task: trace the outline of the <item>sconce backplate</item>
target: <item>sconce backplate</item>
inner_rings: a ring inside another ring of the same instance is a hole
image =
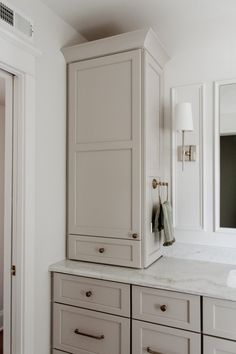
[[[197,150],[197,146],[195,145],[186,145],[183,147],[184,149],[184,161],[187,162],[192,162],[196,161]],[[183,159],[182,148],[182,146],[178,146],[178,161],[182,161]]]

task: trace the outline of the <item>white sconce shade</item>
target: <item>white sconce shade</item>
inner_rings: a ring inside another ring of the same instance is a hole
[[[180,132],[187,131],[193,131],[193,120],[191,103],[185,102],[184,103],[180,103],[176,104],[175,109],[175,129]]]

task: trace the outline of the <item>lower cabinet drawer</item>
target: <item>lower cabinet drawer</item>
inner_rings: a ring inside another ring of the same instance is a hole
[[[227,340],[217,338],[206,336],[204,336],[204,353],[207,354],[235,354],[236,352],[236,342],[234,342]]]
[[[122,284],[109,281],[105,281],[83,277],[64,274],[54,273],[53,280],[53,300],[56,302],[90,309],[93,310],[109,313],[126,317],[130,317],[130,286],[126,284]]]
[[[203,300],[203,330],[204,334],[214,335],[213,336],[236,340],[236,302],[225,300],[216,299],[204,297]]]
[[[133,350],[132,354],[142,354],[146,353],[155,354],[201,354],[201,334],[193,333],[186,331],[148,323],[140,321],[135,320],[133,321],[132,338],[133,341],[132,346]]]
[[[56,349],[75,354],[83,354],[87,353],[100,354],[130,354],[130,320],[120,317],[96,312],[65,305],[58,304],[54,304],[53,311],[54,324],[53,335],[53,347]]]
[[[133,318],[140,320],[179,328],[189,330],[200,332],[200,296],[198,296],[187,294],[144,287],[136,286],[132,286],[132,314]]]
[[[68,240],[68,255],[69,259],[100,263],[109,264],[139,268],[141,267],[141,241],[126,240],[84,236],[69,235]]]

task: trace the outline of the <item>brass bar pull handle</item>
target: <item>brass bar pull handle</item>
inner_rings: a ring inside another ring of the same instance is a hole
[[[84,336],[98,340],[101,340],[105,338],[105,336],[103,335],[98,336],[89,334],[82,332],[79,331],[79,329],[76,329],[75,328],[74,333],[79,335]]]
[[[147,352],[151,354],[162,354],[162,353],[155,351],[154,351],[149,347],[147,347]]]

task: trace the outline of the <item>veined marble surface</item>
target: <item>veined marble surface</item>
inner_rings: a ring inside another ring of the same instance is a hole
[[[181,258],[185,259],[212,262],[228,264],[232,264],[236,265],[236,248],[213,246],[204,245],[190,244],[179,243],[177,242],[171,247],[163,247],[163,251],[165,256],[170,257]]]
[[[220,263],[174,258],[165,256],[158,260],[147,269],[133,269],[115,266],[96,264],[66,260],[60,262],[50,266],[50,271],[82,276],[112,281],[163,289],[201,295],[218,298],[236,301],[236,278],[229,280],[229,275],[232,270],[236,270],[236,265],[232,265]]]

